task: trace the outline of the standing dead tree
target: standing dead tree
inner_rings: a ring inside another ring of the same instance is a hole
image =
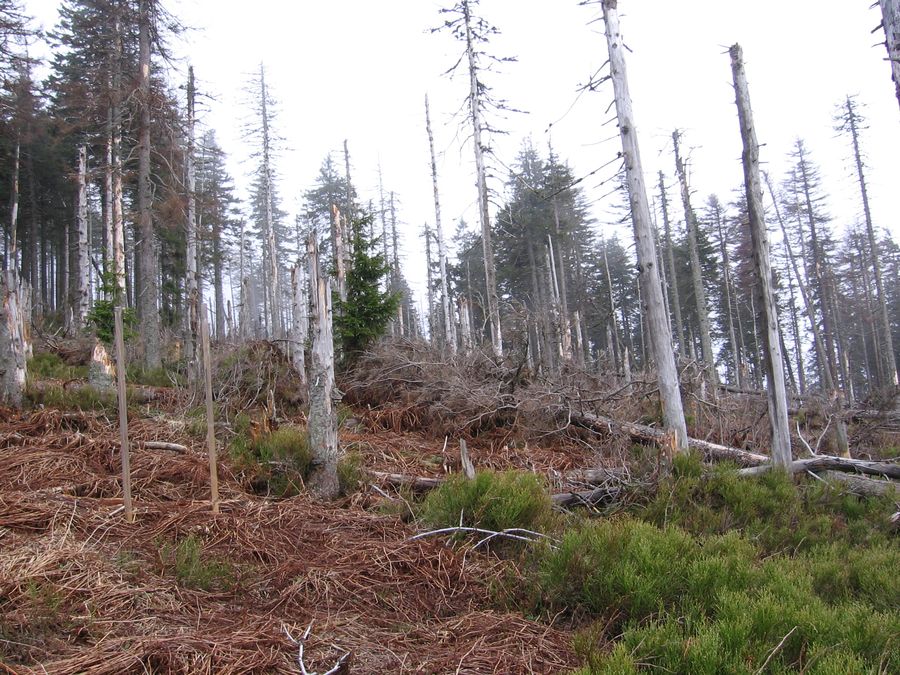
[[[665,427],[674,437],[673,449],[678,452],[687,451],[688,438],[681,397],[678,373],[672,348],[672,337],[656,263],[657,257],[648,199],[645,186],[627,77],[624,52],[617,11],[617,0],[603,0],[602,4],[609,58],[610,75],[613,85],[625,166],[626,177],[638,259],[638,269],[644,307],[649,327],[658,376],[658,384]]]
[[[333,398],[335,391],[334,360],[334,349],[332,327],[331,280],[321,272],[315,231],[308,237],[307,248],[309,267],[310,325],[312,336],[310,371],[307,379],[309,392],[309,419],[308,424],[309,444],[312,457],[312,466],[308,484],[313,493],[324,499],[334,499],[340,492],[337,471],[338,444],[337,419]]]
[[[745,188],[755,269],[757,274],[757,291],[762,321],[764,353],[763,358],[767,379],[767,395],[772,438],[771,445],[772,463],[788,467],[792,461],[786,387],[772,271],[770,263],[768,237],[765,224],[759,168],[759,149],[753,119],[741,47],[737,43],[729,49],[743,147],[742,160],[745,179]]]
[[[900,0],[879,0],[882,16],[882,24],[885,34],[885,44],[888,55],[887,59],[890,63],[892,71],[892,78],[895,85],[896,96],[900,105]]]

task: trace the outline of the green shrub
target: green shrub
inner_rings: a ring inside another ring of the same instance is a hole
[[[71,366],[66,364],[59,355],[51,352],[34,353],[36,354],[27,362],[27,371],[30,376],[65,380],[80,379],[86,378],[88,373],[88,366]]]
[[[171,545],[165,545],[162,550],[163,561],[173,564],[176,578],[185,587],[207,591],[212,590],[224,590],[232,587],[235,577],[235,571],[232,565],[226,561],[211,557],[204,557],[202,549],[202,543],[199,538],[192,534],[182,540],[172,549]]]
[[[436,527],[459,526],[461,517],[463,525],[497,531],[513,528],[540,530],[546,528],[550,523],[552,507],[548,493],[536,475],[512,471],[500,472],[485,471],[477,474],[471,481],[460,475],[453,476],[426,497],[421,509],[421,517],[424,522]]]
[[[865,672],[897,672],[900,664],[897,640],[900,635],[900,584],[895,580],[900,553],[891,542],[855,549],[841,542],[817,546],[794,558],[784,554],[764,556],[761,548],[737,532],[696,539],[676,526],[660,527],[628,517],[583,524],[567,533],[557,549],[543,548],[532,573],[532,609],[554,614],[562,610],[593,621],[593,626],[580,634],[574,645],[587,662],[583,673],[633,673],[645,671],[689,673],[753,673],[758,671],[778,644],[784,642],[767,665],[767,672],[782,673],[806,669],[811,673]]]
[[[341,456],[338,462],[337,469],[341,495],[347,495],[358,490],[361,483],[365,481],[366,475],[362,457],[358,452],[348,452]]]
[[[309,472],[312,459],[306,432],[298,427],[290,426],[283,426],[272,432],[253,439],[242,433],[234,436],[229,444],[229,455],[238,468],[250,474],[255,491],[279,497],[287,497],[299,494],[302,489],[303,483]]]
[[[885,541],[887,526],[882,514],[890,507],[890,498],[860,498],[846,493],[838,486],[817,481],[795,483],[793,478],[782,472],[774,471],[755,478],[739,477],[733,466],[722,464],[704,472],[695,458],[676,457],[672,476],[662,483],[655,498],[636,512],[638,516],[661,527],[675,523],[694,535],[711,535],[736,530],[751,538],[768,553],[794,549],[804,550],[837,540],[855,544]]]
[[[114,390],[99,389],[88,385],[67,388],[56,385],[49,385],[43,386],[39,389],[30,383],[26,385],[26,397],[36,405],[43,405],[55,408],[73,410],[98,410],[111,412],[117,410],[117,396]]]
[[[177,369],[162,367],[148,369],[135,363],[126,367],[126,381],[133,384],[157,387],[173,387],[184,386],[186,381],[184,376]]]

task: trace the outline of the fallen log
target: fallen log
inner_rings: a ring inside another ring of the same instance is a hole
[[[887,480],[881,480],[864,476],[829,470],[822,472],[821,476],[826,479],[835,481],[844,484],[848,490],[854,493],[865,496],[882,496],[894,493],[900,495],[900,489],[895,481]]]
[[[368,473],[378,482],[398,488],[405,487],[412,489],[414,491],[428,491],[438,487],[446,480],[442,477],[427,477],[404,474],[389,473],[374,471]]]
[[[643,443],[653,443],[659,445],[667,442],[666,433],[662,430],[644,425],[616,420],[603,416],[585,413],[571,415],[571,421],[579,426],[601,433],[611,433],[615,430],[621,431],[629,436],[632,440]],[[698,439],[688,438],[688,447],[702,453],[705,459],[730,460],[746,466],[757,466],[771,461],[768,456],[710,442]]]
[[[797,460],[793,461],[788,469],[789,473],[795,474],[807,471],[817,472],[829,470],[853,473],[858,473],[895,479],[900,479],[900,465],[895,463],[877,462],[830,456],[817,456],[812,458]],[[754,476],[763,474],[773,468],[771,463],[739,470],[738,474],[742,476]]]
[[[175,452],[181,454],[186,454],[189,450],[186,446],[176,443],[157,441],[145,441],[140,444],[144,449],[165,450]]]
[[[430,477],[374,471],[369,471],[369,475],[376,481],[382,484],[397,488],[406,487],[418,492],[424,492],[437,488],[445,481],[445,477]],[[602,468],[596,469],[584,469],[558,474],[557,478],[568,483],[578,483],[588,485],[601,485],[613,481],[622,482],[626,480],[630,474],[626,469]]]
[[[614,502],[621,494],[622,490],[617,488],[599,487],[592,490],[584,491],[573,491],[557,493],[551,495],[551,500],[554,506],[564,508],[578,506],[595,506],[599,504],[606,504]]]

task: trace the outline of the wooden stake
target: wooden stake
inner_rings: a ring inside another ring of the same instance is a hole
[[[219,513],[219,497],[217,467],[217,452],[214,425],[214,420],[212,388],[210,346],[209,341],[209,328],[206,308],[202,307],[200,313],[200,323],[203,358],[205,374],[206,411],[207,423],[207,441],[209,460],[211,496],[212,513]]]
[[[114,307],[114,332],[116,360],[117,395],[118,403],[120,438],[120,448],[122,472],[122,482],[125,518],[127,522],[134,522],[134,515],[132,505],[130,468],[130,453],[128,435],[127,404],[125,376],[124,334],[122,307]]]

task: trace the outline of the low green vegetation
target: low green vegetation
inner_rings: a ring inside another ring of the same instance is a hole
[[[252,484],[257,491],[281,498],[300,494],[309,471],[312,457],[309,448],[307,435],[304,430],[294,426],[283,426],[269,433],[263,434],[255,438],[243,432],[236,434],[229,445],[229,453],[238,468],[250,474]]]
[[[115,391],[96,388],[88,385],[65,387],[56,384],[44,383],[39,388],[30,380],[26,385],[26,398],[36,405],[43,405],[68,410],[86,410],[115,411],[117,407],[117,399]]]
[[[233,586],[236,576],[236,570],[231,564],[214,556],[204,554],[201,540],[196,536],[192,534],[181,540],[176,545],[166,544],[161,548],[161,556],[164,563],[173,566],[176,578],[180,584],[187,588],[206,591],[217,590],[227,590]]]
[[[183,386],[187,383],[184,375],[176,368],[163,366],[156,368],[148,369],[136,364],[127,365],[126,372],[126,381],[132,384],[156,387],[174,387]]]
[[[27,363],[27,373],[32,377],[47,378],[65,380],[69,380],[86,378],[88,373],[88,366],[72,366],[65,363],[59,355],[51,352],[41,352],[35,354]]]
[[[360,485],[364,483],[366,475],[361,454],[354,451],[344,453],[340,458],[337,467],[337,471],[341,495],[348,495],[358,490]]]
[[[546,489],[536,475],[513,471],[500,472],[486,471],[477,474],[471,481],[460,475],[453,476],[437,489],[430,492],[422,504],[419,514],[424,523],[436,527],[448,527],[460,525],[498,531],[513,528],[543,530],[550,526],[552,521],[552,506]]]
[[[583,519],[565,532],[556,548],[546,544],[532,549],[528,588],[516,591],[521,608],[536,614],[567,616],[580,631],[574,645],[584,659],[583,675],[649,672],[696,673],[900,673],[900,550],[887,520],[894,504],[888,499],[861,499],[819,481],[795,483],[780,472],[753,479],[739,478],[731,468],[717,467],[705,475],[697,459],[678,458],[673,478],[663,483],[654,499],[608,519]]]

